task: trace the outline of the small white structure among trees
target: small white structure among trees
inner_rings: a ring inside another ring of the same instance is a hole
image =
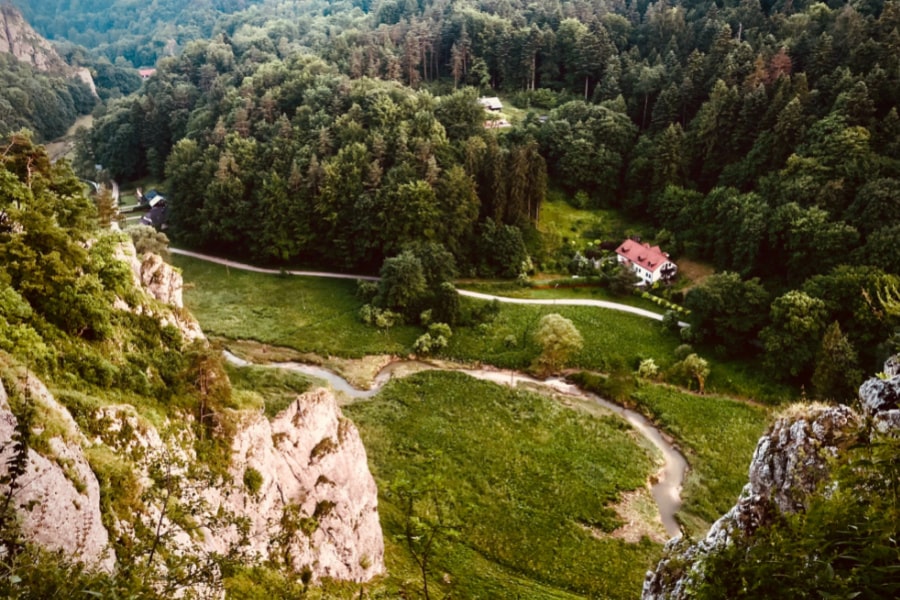
[[[485,110],[494,112],[498,112],[502,111],[503,107],[501,102],[498,97],[482,97],[478,99],[478,103],[483,106]]]

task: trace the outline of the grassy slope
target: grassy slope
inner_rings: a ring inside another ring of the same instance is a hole
[[[768,422],[768,411],[764,408],[717,396],[697,396],[668,386],[654,385],[642,385],[631,395],[641,409],[648,414],[678,441],[691,466],[682,494],[684,502],[680,516],[690,531],[699,532],[731,507],[747,480],[747,472],[755,447]]]
[[[388,554],[395,578],[414,577],[412,565],[396,538],[401,532],[402,511],[388,484],[403,477],[415,482],[435,473],[441,478],[452,508],[452,518],[462,525],[462,536],[443,553],[437,572],[447,571],[458,586],[454,595],[461,597],[560,597],[558,589],[601,597],[633,598],[650,560],[658,554],[659,547],[651,543],[631,544],[593,537],[579,522],[590,522],[609,530],[615,527],[614,518],[606,507],[620,491],[641,487],[653,468],[651,460],[627,427],[615,417],[594,418],[563,407],[538,395],[513,391],[456,373],[430,372],[393,382],[373,401],[344,408],[360,429],[380,491],[380,510],[386,537],[393,546]]]
[[[564,193],[558,190],[549,190],[547,200],[541,207],[540,220],[538,224],[539,230],[555,239],[557,244],[570,244],[575,250],[582,250],[587,244],[596,241],[617,241],[633,234],[645,236],[652,232],[652,228],[639,222],[627,219],[617,211],[605,209],[579,209],[572,206],[566,201]]]

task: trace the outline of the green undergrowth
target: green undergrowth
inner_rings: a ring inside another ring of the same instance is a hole
[[[650,232],[645,224],[625,218],[621,212],[609,209],[587,208],[577,208],[568,200],[565,193],[557,189],[550,189],[547,195],[547,201],[542,205],[538,228],[546,235],[557,236],[560,244],[568,244],[579,251],[587,244],[598,240],[613,241],[620,241],[629,235],[645,235]]]
[[[691,394],[669,386],[642,384],[630,395],[638,409],[648,415],[675,439],[691,465],[682,493],[684,502],[679,518],[691,533],[703,532],[709,524],[731,508],[747,481],[748,468],[758,441],[769,423],[769,411],[764,408],[718,396]]]
[[[254,395],[263,403],[266,416],[272,418],[289,406],[299,394],[306,392],[311,386],[311,379],[299,373],[274,368],[253,366],[238,367],[227,365],[226,370],[233,387],[233,393]]]
[[[609,533],[620,524],[610,506],[622,492],[643,486],[655,466],[626,423],[613,416],[596,418],[563,406],[540,395],[481,382],[460,373],[426,372],[391,382],[374,401],[345,406],[345,412],[359,427],[379,489],[379,510],[389,549],[390,576],[397,581],[418,580],[402,534],[406,509],[397,483],[413,486],[435,480],[446,521],[457,525],[460,537],[449,540],[434,562],[435,584],[448,589],[449,580],[457,597],[556,598],[569,594],[609,598],[632,598],[652,560],[658,556],[661,547],[648,541],[631,545],[591,531]]]

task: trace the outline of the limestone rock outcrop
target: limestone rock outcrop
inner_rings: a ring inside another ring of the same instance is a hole
[[[299,575],[305,572],[313,581],[321,577],[363,582],[384,571],[384,546],[377,509],[377,488],[368,467],[365,449],[354,425],[343,417],[331,391],[321,389],[301,395],[272,421],[260,414],[244,414],[233,439],[229,476],[211,486],[192,480],[189,465],[196,462],[191,435],[187,429],[169,428],[167,440],[128,406],[106,407],[97,411],[93,420],[100,425],[95,442],[106,444],[118,455],[134,462],[146,502],[136,517],[152,530],[159,522],[166,533],[161,543],[167,552],[197,558],[212,554],[245,556],[248,562],[263,561],[281,566]],[[165,495],[150,473],[162,465],[179,490],[178,503],[189,508],[195,522],[202,525],[203,535],[191,535],[165,513]],[[119,523],[117,536],[131,536],[134,528],[127,523]]]
[[[50,413],[60,432],[47,440],[46,457],[30,447],[27,451],[27,465],[11,497],[22,536],[50,550],[60,551],[93,567],[112,570],[116,558],[109,548],[109,535],[103,524],[100,508],[100,486],[82,450],[83,437],[66,409],[59,405],[43,384],[31,375],[23,372],[19,393],[28,395],[31,402],[42,411]],[[9,473],[9,461],[16,450],[10,442],[18,422],[10,407],[7,391],[0,381],[0,478]],[[0,485],[0,491],[5,498],[9,485]]]
[[[286,560],[294,571],[308,570],[314,579],[323,576],[342,580],[367,581],[384,570],[384,546],[377,510],[377,488],[368,467],[365,449],[354,425],[343,417],[331,392],[320,389],[301,396],[288,408],[271,421],[260,415],[248,420],[234,438],[232,472],[235,482],[244,482],[222,501],[228,509],[249,523],[248,547],[257,555],[273,561]],[[300,530],[300,535],[285,537],[284,532],[293,529]],[[247,485],[255,477],[257,483]]]
[[[789,514],[805,510],[811,497],[830,476],[829,460],[859,440],[867,438],[871,428],[882,433],[900,434],[900,363],[895,356],[885,366],[886,379],[872,378],[860,387],[861,414],[844,405],[833,406],[817,404],[794,407],[775,423],[770,431],[760,439],[749,469],[749,482],[744,488],[735,506],[714,523],[704,538],[693,544],[680,538],[670,539],[664,550],[664,555],[655,570],[648,572],[643,588],[642,600],[678,600],[689,597],[692,586],[704,579],[705,558],[723,549],[734,540],[751,537],[758,528],[771,522],[780,514]]]
[[[894,371],[895,375],[887,379],[874,378],[865,382],[860,389],[860,398],[862,410],[866,416],[871,418],[875,429],[883,434],[891,431],[900,432],[900,374],[896,374],[900,367],[897,363],[892,364],[890,360],[885,369],[886,374]]]
[[[210,557],[227,555],[280,567],[299,578],[330,578],[363,582],[384,571],[384,545],[377,509],[377,491],[356,426],[344,418],[331,391],[321,389],[301,395],[273,420],[256,410],[227,411],[232,451],[227,463],[212,469],[197,456],[196,412],[189,410],[144,414],[133,405],[79,404],[77,422],[36,377],[21,368],[7,365],[19,371],[16,401],[24,397],[40,414],[30,432],[39,443],[27,449],[27,467],[14,494],[15,510],[24,539],[101,569],[114,570],[117,558],[110,549],[111,538],[153,565],[160,578],[159,589],[169,589],[170,581],[164,581],[173,560],[198,567],[179,572],[175,597],[189,590],[197,597],[221,597],[221,580]],[[117,308],[177,321],[185,336],[204,336],[196,322],[182,307],[182,280],[179,272],[152,253],[138,259],[130,241],[116,247],[116,256],[130,264],[133,284],[145,294],[129,298],[137,307],[118,299]],[[17,421],[0,382],[0,477],[8,472],[9,459],[16,451],[15,436]],[[127,484],[105,497],[106,515],[101,512],[100,485],[86,457],[85,448]],[[199,573],[198,578],[184,581],[183,572]],[[0,483],[0,500],[9,488]],[[8,388],[12,379],[4,372]]]
[[[84,68],[78,69],[69,66],[56,51],[50,43],[35,31],[25,20],[19,11],[7,4],[1,4],[0,9],[0,52],[12,54],[18,61],[31,65],[34,69],[72,78],[77,78],[87,84],[96,97],[96,89],[90,71]]]
[[[146,253],[141,257],[138,256],[133,244],[129,241],[118,244],[115,255],[118,259],[126,262],[130,266],[135,287],[142,289],[149,297],[167,307],[167,310],[158,315],[163,322],[175,326],[181,333],[186,342],[205,338],[199,324],[188,311],[184,310],[183,299],[183,278],[178,270],[163,260],[158,254]],[[154,312],[151,307],[143,306],[137,309],[142,312]],[[120,303],[119,308],[128,309],[127,305]]]

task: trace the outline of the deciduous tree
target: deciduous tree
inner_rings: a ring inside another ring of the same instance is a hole
[[[536,368],[545,373],[550,373],[559,370],[573,354],[581,350],[583,343],[583,339],[579,331],[570,320],[556,313],[552,313],[542,316],[534,335],[534,339],[541,349],[541,353],[536,360]]]

